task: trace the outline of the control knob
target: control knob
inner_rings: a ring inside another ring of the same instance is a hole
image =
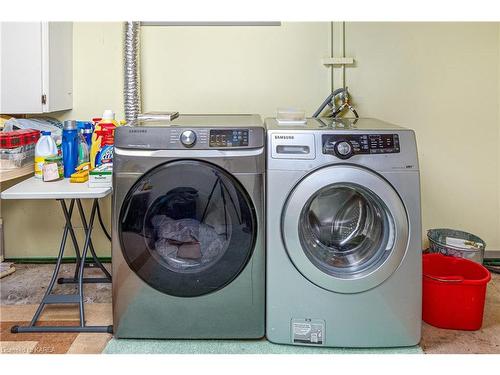
[[[181,133],[180,139],[181,143],[186,147],[193,147],[196,142],[196,134],[194,131],[190,130],[187,130]]]
[[[353,154],[353,150],[352,146],[349,142],[345,141],[341,141],[336,143],[334,149],[336,156],[342,159],[346,159],[352,156]]]

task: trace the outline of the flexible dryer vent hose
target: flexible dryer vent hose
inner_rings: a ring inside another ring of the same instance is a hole
[[[141,111],[140,75],[140,42],[139,44],[140,37],[139,33],[140,29],[140,22],[125,22],[124,49],[124,106],[125,118],[127,122],[135,120]]]

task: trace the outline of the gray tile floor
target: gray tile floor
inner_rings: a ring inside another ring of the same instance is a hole
[[[0,302],[2,305],[7,304],[36,304],[40,302],[45,292],[54,269],[54,264],[15,264],[16,272],[2,279],[0,283]],[[106,303],[111,303],[111,284],[84,284],[84,298],[85,302]],[[75,264],[62,264],[59,277],[73,277],[75,269]],[[67,293],[71,293],[76,292],[76,287],[70,284],[62,285],[55,284],[54,293],[62,292]],[[102,276],[102,272],[97,268],[85,268],[85,277],[98,277]],[[111,264],[105,264],[106,268],[110,270]]]

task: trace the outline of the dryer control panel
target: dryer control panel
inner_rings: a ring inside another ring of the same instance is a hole
[[[175,126],[167,127],[156,127],[142,126],[138,127],[128,126],[122,126],[115,129],[115,144],[116,148],[131,149],[154,150],[184,150],[188,149],[197,150],[239,150],[263,148],[265,139],[265,132],[264,128],[259,126],[253,127],[227,127],[208,128],[196,126],[190,127],[179,127]]]
[[[358,154],[377,154],[400,153],[399,135],[395,134],[322,134],[322,150],[323,154],[327,154],[334,155],[341,159],[347,159]]]

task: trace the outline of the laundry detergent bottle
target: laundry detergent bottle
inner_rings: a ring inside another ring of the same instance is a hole
[[[114,145],[114,128],[105,126],[101,128],[103,129],[97,131],[97,135],[100,140],[100,149],[97,153],[95,157],[95,166],[97,167],[103,164],[109,163],[113,163]]]
[[[57,146],[54,140],[51,135],[51,131],[42,131],[41,136],[37,142],[35,148],[35,178],[42,178],[42,170],[44,162],[47,157],[53,157],[58,155],[58,151]]]
[[[90,157],[91,169],[92,169],[101,164],[103,160],[112,162],[112,155],[114,140],[114,130],[118,125],[115,119],[115,113],[110,110],[105,110],[101,119],[95,126],[94,132],[92,136],[92,143],[90,149]],[[107,152],[103,153],[102,150],[105,146]]]

